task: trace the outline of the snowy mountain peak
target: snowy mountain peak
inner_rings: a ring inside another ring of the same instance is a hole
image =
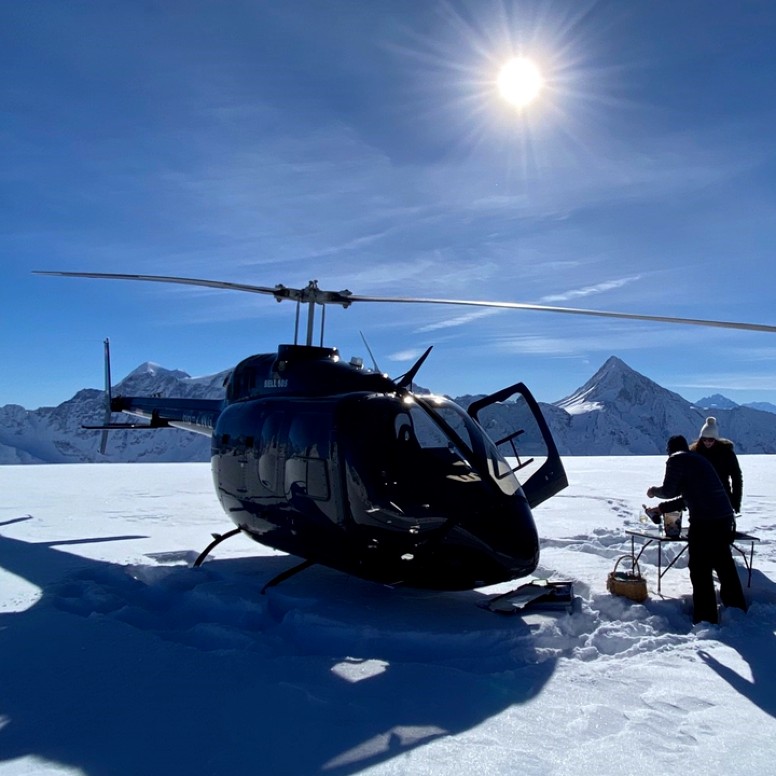
[[[585,384],[572,394],[554,404],[572,414],[602,409],[604,406],[621,402],[630,405],[643,403],[644,399],[656,390],[660,391],[664,390],[655,383],[632,369],[619,358],[611,356],[593,376]]]
[[[735,402],[720,394],[717,393],[701,399],[695,402],[695,406],[705,409],[733,409],[739,405]]]
[[[665,448],[665,441],[671,434],[682,433],[689,439],[694,439],[703,422],[703,413],[677,394],[664,388],[631,368],[619,358],[610,357],[588,382],[572,394],[545,409],[560,451],[574,450],[575,454],[592,455],[617,455],[640,454],[661,454]]]
[[[154,377],[165,376],[173,377],[177,379],[186,379],[190,377],[187,373],[181,370],[169,370],[154,362],[147,361],[143,363],[127,375],[125,379],[148,376]]]

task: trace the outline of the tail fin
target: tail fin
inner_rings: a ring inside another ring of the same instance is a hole
[[[416,362],[411,369],[396,381],[396,383],[401,389],[411,385],[416,375],[431,351],[433,346],[429,346],[420,358]]]

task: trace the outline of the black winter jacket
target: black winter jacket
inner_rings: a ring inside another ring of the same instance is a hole
[[[663,486],[653,488],[653,496],[675,500],[659,504],[661,512],[680,510],[686,507],[689,512],[690,521],[695,522],[733,517],[734,511],[722,483],[712,465],[698,453],[681,451],[673,454],[667,460]]]
[[[725,439],[715,440],[715,443],[707,448],[701,439],[693,444],[690,449],[710,461],[714,467],[727,493],[735,512],[740,512],[742,500],[742,475],[739,463],[734,450],[733,442]]]

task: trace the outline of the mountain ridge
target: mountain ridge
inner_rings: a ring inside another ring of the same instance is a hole
[[[720,394],[715,394],[700,399],[693,403],[699,407],[710,411],[718,409],[733,409],[740,406],[772,413],[776,413],[776,405],[769,402],[749,402],[740,405],[726,397]]]
[[[698,406],[640,374],[616,356],[610,356],[585,384],[558,402],[540,404],[562,455],[662,455],[667,437],[680,432],[690,440],[696,438],[708,414],[717,416],[723,435],[733,440],[739,453],[776,454],[776,414],[744,405],[720,406],[718,394],[709,398],[716,401],[708,408]],[[61,405],[30,410],[14,404],[0,407],[0,464],[66,463],[71,462],[170,462],[209,461],[210,438],[176,429],[111,432],[106,456],[99,453],[100,434],[81,428],[83,424],[101,424],[104,419],[104,393],[96,389],[82,389]],[[229,370],[195,379],[182,370],[170,370],[151,362],[144,362],[113,387],[114,394],[175,396],[183,398],[222,399]],[[498,424],[488,432],[496,438],[509,432],[509,405],[505,405]],[[465,408],[478,396],[465,396],[454,399]]]

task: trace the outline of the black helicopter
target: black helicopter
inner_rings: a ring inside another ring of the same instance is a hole
[[[212,436],[211,463],[215,490],[235,528],[215,538],[196,560],[197,566],[220,541],[241,532],[261,543],[305,560],[282,577],[315,563],[378,582],[433,589],[464,590],[531,575],[539,561],[539,539],[531,510],[569,484],[557,448],[538,404],[522,382],[474,402],[466,411],[448,398],[413,392],[412,384],[431,347],[404,376],[396,379],[341,359],[336,349],[322,346],[326,304],[347,307],[354,302],[424,303],[510,308],[776,332],[775,326],[599,311],[508,302],[359,296],[347,291],[323,291],[314,280],[304,288],[266,287],[200,279],[147,275],[39,271],[43,275],[164,282],[264,294],[297,303],[294,344],[280,345],[276,353],[253,355],[240,362],[228,375],[224,400],[110,396],[110,361],[106,340],[106,423],[89,428],[105,431],[118,428],[180,428]],[[110,423],[110,413],[124,413],[149,419],[146,425]],[[315,306],[322,306],[320,344],[313,345]],[[301,306],[307,306],[306,342],[298,344]],[[514,425],[504,433],[504,418]],[[501,430],[493,439],[487,428]]]

